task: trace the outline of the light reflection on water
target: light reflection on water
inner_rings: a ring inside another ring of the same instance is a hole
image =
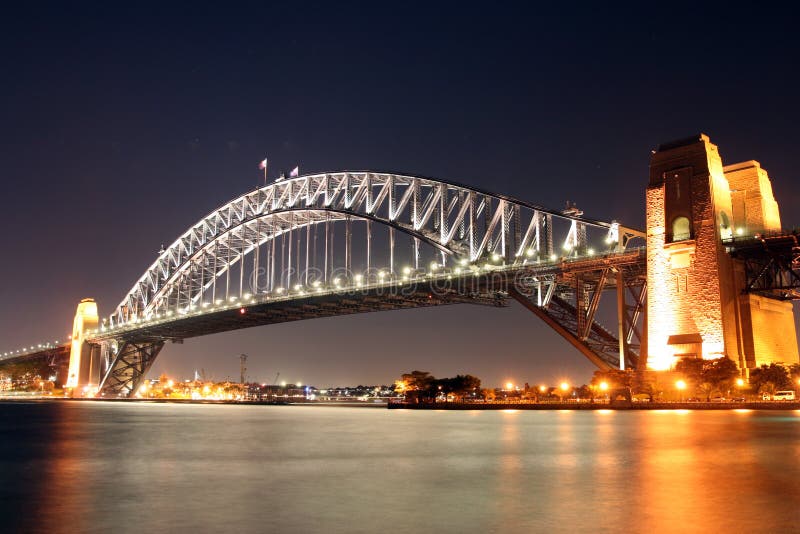
[[[711,532],[796,531],[800,518],[800,413],[751,411],[573,412],[543,411],[412,411],[348,408],[92,403],[0,404],[0,530],[95,532],[123,531],[370,532],[387,529],[414,532],[590,531]]]

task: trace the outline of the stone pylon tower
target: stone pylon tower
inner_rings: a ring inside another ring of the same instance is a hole
[[[724,167],[717,147],[703,134],[692,137],[661,145],[651,156],[650,177],[646,195],[647,222],[648,346],[647,367],[656,370],[671,369],[679,358],[693,357],[708,359],[728,357],[738,364],[744,373],[760,364],[775,361],[791,363],[799,361],[792,304],[742,293],[745,286],[744,269],[726,251],[724,241],[736,235],[753,235],[760,232],[780,230],[780,217],[767,173],[754,161]]]
[[[70,389],[77,395],[84,393],[77,390],[86,386],[97,386],[99,382],[100,360],[99,347],[85,341],[85,334],[89,331],[97,328],[99,322],[97,305],[93,299],[83,299],[79,304],[75,315],[71,340],[71,349],[68,375],[65,387]]]

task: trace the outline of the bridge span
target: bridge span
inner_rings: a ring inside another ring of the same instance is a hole
[[[600,368],[669,369],[680,357],[731,357],[745,374],[761,361],[797,360],[797,343],[772,347],[754,342],[753,326],[771,320],[786,326],[787,308],[772,303],[798,297],[798,248],[795,234],[779,232],[780,221],[765,170],[748,163],[723,168],[716,147],[701,135],[660,146],[653,156],[647,196],[647,232],[585,217],[575,206],[553,211],[507,196],[432,178],[368,171],[339,171],[281,179],[231,200],[199,220],[160,253],[109,315],[100,319],[95,302],[82,302],[69,344],[55,343],[0,354],[1,362],[49,355],[62,359],[69,346],[68,388],[95,387],[100,395],[122,396],[134,394],[165,344],[203,335],[274,323],[356,313],[457,304],[504,306],[512,298],[545,322]],[[596,321],[602,295],[613,294],[617,324],[607,329]]]

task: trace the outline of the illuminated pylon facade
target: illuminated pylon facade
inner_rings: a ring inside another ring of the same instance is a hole
[[[71,346],[68,376],[65,387],[74,391],[81,388],[99,385],[100,359],[98,346],[87,342],[86,335],[89,331],[97,329],[99,320],[98,315],[97,305],[93,299],[83,299],[78,305],[73,325],[73,330],[71,338]]]
[[[661,145],[651,156],[650,179],[646,194],[647,212],[648,369],[670,370],[680,358],[692,357],[708,359],[727,357],[735,361],[743,372],[767,362],[793,363],[799,361],[792,304],[745,292],[744,268],[726,251],[726,244],[735,236],[752,235],[780,230],[780,216],[767,173],[755,160],[724,167],[717,147],[704,134],[693,137]]]

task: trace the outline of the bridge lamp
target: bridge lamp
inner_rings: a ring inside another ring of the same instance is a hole
[[[507,390],[512,390],[513,388],[513,383],[509,382],[508,381],[505,385]]]
[[[386,275],[387,274],[383,271],[381,271],[378,273],[378,277],[381,279],[384,279]]]
[[[550,256],[550,260],[553,261],[554,261],[558,258],[557,257],[555,254],[551,254]]]
[[[685,381],[683,380],[677,380],[675,384],[675,385],[678,390],[682,390],[686,389],[687,385]]]
[[[532,248],[528,248],[525,253],[527,257],[533,257],[535,253],[534,249]]]
[[[737,377],[736,382],[737,387],[741,387],[740,388],[744,386],[744,381],[742,378],[738,378]]]
[[[277,287],[275,291],[280,294],[283,293],[284,289],[283,287]]]
[[[736,234],[740,236],[744,234],[744,229],[741,227],[740,227],[736,229]]]
[[[237,297],[235,296],[233,296],[229,298],[230,303],[231,302],[235,302],[237,299]]]
[[[295,291],[300,291],[302,289],[302,285],[300,284],[296,284],[294,287]]]
[[[590,248],[589,248],[587,252],[588,252],[588,255],[593,256],[595,252],[594,249]]]
[[[319,286],[320,288],[321,282],[319,280],[313,282],[313,286],[318,288]]]
[[[560,385],[560,389],[565,392],[568,391],[569,387],[570,387],[568,383],[566,382],[562,382]]]
[[[338,277],[333,280],[335,286],[338,287],[341,285],[341,281]]]
[[[456,267],[454,271],[456,274],[460,274],[461,273],[461,269],[460,267]]]
[[[492,261],[496,261],[495,262],[499,261],[501,257],[499,254],[495,253],[493,253],[491,257]]]
[[[434,262],[431,262],[430,267],[431,271],[435,271],[439,267],[438,263]]]
[[[602,391],[607,391],[609,387],[607,382],[604,381],[599,384],[599,389]]]
[[[360,283],[363,279],[363,275],[361,274],[357,274],[354,276],[354,280],[358,283]]]
[[[408,275],[411,273],[411,269],[409,266],[405,266],[402,271],[404,273],[402,274]]]

